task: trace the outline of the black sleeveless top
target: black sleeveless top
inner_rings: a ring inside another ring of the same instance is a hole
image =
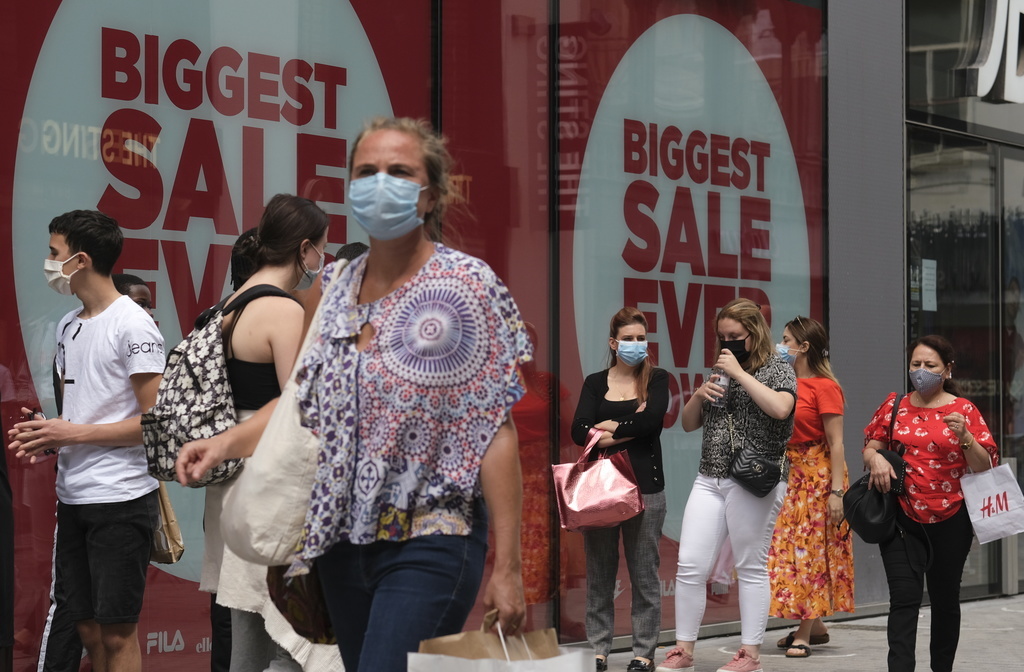
[[[257,410],[281,394],[281,389],[278,381],[275,364],[271,362],[250,362],[230,356],[232,335],[234,327],[248,303],[256,298],[267,295],[288,297],[298,302],[296,298],[290,294],[270,285],[259,285],[251,289],[265,289],[251,299],[244,301],[240,307],[228,306],[235,315],[230,328],[224,335],[225,352],[227,356],[226,367],[234,398],[236,410]]]

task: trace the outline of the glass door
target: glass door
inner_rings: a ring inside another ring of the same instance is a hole
[[[1024,150],[1003,150],[1001,162],[1001,223],[1002,243],[1001,266],[1001,301],[1002,309],[1000,330],[1001,412],[1001,456],[1012,466],[1020,482],[1024,466],[1024,336],[1024,313],[1021,309],[1021,287],[1024,282]],[[1019,579],[1024,576],[1024,535],[1018,535],[1016,541],[1009,542],[1016,545],[1016,552],[1007,554],[1008,562],[1016,562],[1019,590],[1024,589],[1024,583]]]
[[[999,244],[996,147],[979,139],[911,127],[909,131],[908,211],[909,339],[937,332],[950,340],[957,352],[956,374],[964,396],[974,401],[997,437],[1002,424],[1000,397],[1000,268],[998,262]],[[970,553],[963,577],[963,595],[970,598],[1000,592],[999,545],[988,544]]]

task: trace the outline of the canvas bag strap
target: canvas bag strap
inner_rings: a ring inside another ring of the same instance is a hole
[[[290,379],[294,381],[295,377],[302,365],[302,361],[311,344],[318,334],[321,320],[321,316],[327,294],[329,293],[330,289],[336,287],[337,281],[345,267],[351,262],[347,259],[339,258],[336,259],[328,291],[322,294],[306,333],[300,349],[296,357],[295,363],[291,372]]]

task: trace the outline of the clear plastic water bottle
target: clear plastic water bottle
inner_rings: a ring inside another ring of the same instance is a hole
[[[722,370],[718,368],[714,368],[710,371],[712,378],[711,382],[725,389],[723,396],[712,402],[711,405],[720,408],[725,406],[729,395],[731,377]]]

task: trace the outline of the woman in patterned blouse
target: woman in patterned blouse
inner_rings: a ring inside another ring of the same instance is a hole
[[[298,376],[302,421],[320,435],[323,445],[297,564],[316,562],[346,671],[405,669],[407,652],[418,650],[419,641],[461,631],[478,593],[484,569],[489,513],[495,540],[493,572],[482,596],[485,608],[497,608],[504,632],[516,632],[525,614],[521,569],[520,530],[522,487],[517,437],[509,411],[524,393],[519,366],[530,359],[531,346],[518,310],[506,286],[484,262],[435,242],[449,195],[449,156],[442,140],[424,123],[408,119],[373,119],[352,147],[349,201],[354,217],[370,236],[369,252],[353,261],[331,285],[332,269],[325,269],[319,336],[305,355]]]
[[[450,157],[442,141],[424,121],[378,117],[367,125],[352,146],[348,201],[355,219],[370,237],[369,252],[353,260],[333,282],[333,264],[324,269],[322,295],[310,297],[307,314],[322,302],[318,334],[304,354],[296,377],[302,422],[321,438],[319,465],[297,557],[289,574],[303,574],[315,562],[346,671],[405,670],[407,653],[418,649],[419,641],[461,631],[479,592],[487,552],[488,516],[495,541],[493,568],[482,596],[485,608],[496,608],[505,633],[519,630],[525,611],[521,572],[520,529],[522,489],[517,437],[510,411],[524,393],[519,366],[531,359],[531,346],[518,310],[506,286],[484,262],[436,242],[450,193]],[[252,421],[237,426],[220,458],[236,456],[255,441],[241,429]],[[193,473],[209,467],[205,459],[188,468]]]
[[[758,453],[784,464],[786,446],[792,432],[797,383],[793,368],[777,354],[768,325],[757,304],[741,297],[728,303],[718,314],[715,325],[720,344],[715,367],[731,377],[727,390],[711,381],[702,384],[685,404],[682,413],[683,430],[690,431],[703,427],[702,452],[699,471],[686,505],[681,527],[675,601],[677,643],[657,670],[692,672],[694,647],[706,604],[706,585],[727,535],[731,541],[739,583],[739,602],[741,621],[741,649],[718,672],[760,672],[759,653],[767,623],[770,600],[767,560],[769,543],[786,488],[786,474],[769,494],[762,498],[746,490],[728,475],[733,451],[743,445],[752,445]],[[725,394],[725,405],[712,405]]]
[[[932,614],[931,637],[931,669],[938,672],[952,671],[960,633],[960,583],[974,534],[959,481],[969,468],[975,472],[987,471],[997,459],[997,447],[985,421],[975,405],[960,395],[960,390],[952,378],[955,354],[949,340],[937,335],[926,335],[910,343],[909,375],[916,391],[901,399],[892,433],[893,441],[903,445],[907,469],[904,485],[906,496],[901,498],[896,523],[901,532],[879,546],[890,590],[890,607],[887,626],[889,671],[914,671],[918,618],[926,579]],[[871,470],[870,486],[888,493],[895,470],[879,451],[886,450],[895,395],[890,393],[865,429],[864,465]]]

